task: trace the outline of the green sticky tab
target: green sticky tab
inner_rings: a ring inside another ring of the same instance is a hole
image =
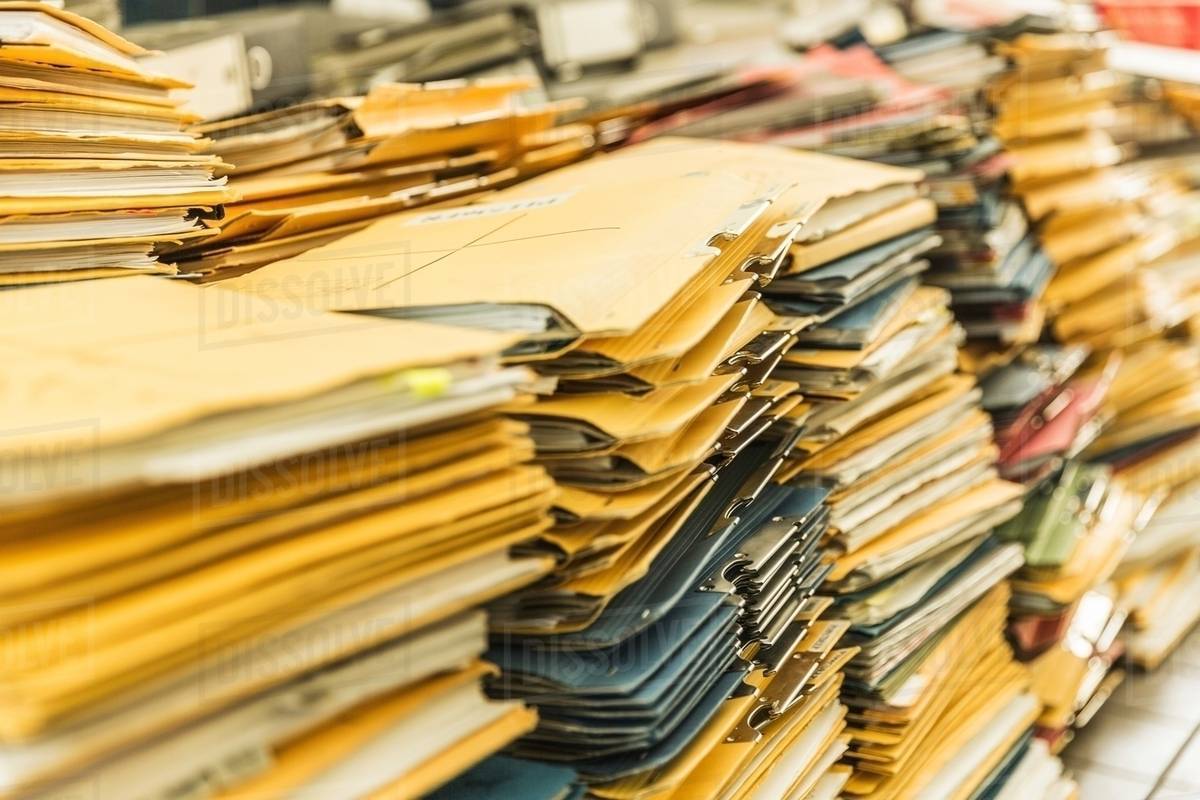
[[[413,393],[420,398],[433,398],[438,397],[446,393],[452,384],[453,378],[450,370],[442,368],[407,369],[399,376]]]

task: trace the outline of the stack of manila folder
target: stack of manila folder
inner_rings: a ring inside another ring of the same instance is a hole
[[[158,257],[164,249],[199,241],[212,234],[205,222],[218,218],[220,205],[231,198],[224,178],[213,175],[226,167],[218,156],[204,153],[205,140],[185,128],[197,119],[181,108],[173,90],[187,87],[183,82],[148,72],[136,59],[144,50],[82,17],[41,2],[5,2],[0,7],[0,166],[6,176],[0,191],[0,287],[150,273],[172,274],[175,268]]]

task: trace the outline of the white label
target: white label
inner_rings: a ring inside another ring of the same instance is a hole
[[[465,206],[421,214],[407,221],[406,226],[421,225],[466,220],[515,212],[533,210],[560,205],[568,199],[572,193],[559,194],[500,203],[488,203]]]

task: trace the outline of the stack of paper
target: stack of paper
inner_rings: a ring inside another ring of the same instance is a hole
[[[223,178],[212,177],[221,159],[201,153],[205,142],[183,128],[196,119],[181,109],[170,91],[187,84],[146,71],[134,58],[146,51],[85,18],[42,2],[5,2],[0,7],[0,165],[6,179],[0,189],[0,286],[44,283],[145,273],[173,273],[175,267],[159,261],[157,253],[164,245],[195,241],[208,234],[200,219],[218,216],[218,206],[230,198]]]
[[[1022,564],[1020,547],[998,543],[989,532],[1020,510],[1021,488],[997,478],[991,422],[980,408],[981,393],[971,378],[954,374],[962,333],[948,307],[949,295],[941,288],[918,285],[926,252],[939,241],[933,230],[937,209],[910,184],[907,192],[892,188],[823,208],[802,231],[790,264],[768,290],[773,309],[813,323],[783,357],[778,376],[798,383],[806,401],[790,415],[800,432],[782,476],[794,483],[820,486],[830,491],[830,534],[838,555],[826,586],[838,595],[834,611],[851,626],[848,641],[862,649],[848,663],[842,698],[849,707],[850,745],[845,758],[855,771],[843,791],[850,797],[966,797],[982,787],[1000,786],[1008,773],[1000,767],[1023,756],[1038,704],[1003,638],[1008,592],[1002,581]]]
[[[834,649],[846,625],[819,620],[829,603],[813,596],[830,569],[820,558],[827,520],[821,488],[780,486],[774,479],[791,443],[782,422],[803,405],[795,382],[771,377],[801,320],[778,320],[760,300],[760,290],[790,257],[801,223],[824,228],[873,196],[912,195],[916,172],[759,146],[665,139],[535,179],[475,205],[393,217],[326,248],[241,276],[229,285],[279,301],[292,290],[325,308],[517,331],[523,340],[508,355],[534,365],[554,392],[511,412],[531,426],[539,459],[563,487],[555,503],[558,525],[536,547],[559,562],[551,578],[496,605],[494,656],[505,671],[496,693],[533,700],[541,712],[539,729],[516,746],[519,755],[571,765],[600,797],[699,796],[816,788],[844,749],[838,667],[853,653]],[[413,257],[401,263],[388,261],[399,240]]]
[[[580,158],[591,152],[594,142],[592,127],[581,124],[554,128],[557,116],[575,105],[570,102],[524,107],[517,100],[529,82],[518,79],[449,81],[432,84],[381,84],[364,97],[319,100],[264,113],[203,125],[195,130],[212,140],[210,150],[228,164],[238,201],[227,206],[223,220],[210,222],[214,235],[180,247],[173,254],[184,270],[208,280],[223,278],[305,252],[365,227],[375,218],[418,206],[440,203],[490,191],[515,180]]]
[[[1086,724],[1120,681],[1121,672],[1109,674],[1121,650],[1116,638],[1126,618],[1110,582],[1130,543],[1153,509],[1142,496],[1113,479],[1108,468],[1071,461],[1053,477],[1042,482],[1028,500],[1021,514],[999,530],[1003,538],[1023,543],[1027,562],[1013,583],[1014,594],[1010,634],[1020,658],[1028,662],[1036,691],[1045,707],[1039,721],[1040,734],[1057,750],[1070,741],[1072,728]]]
[[[256,298],[149,278],[45,286],[0,296],[5,323],[4,360],[20,391],[4,393],[7,432],[0,440],[4,613],[0,622],[13,649],[0,672],[6,714],[0,726],[0,793],[30,800],[81,794],[101,800],[184,795],[227,798],[419,796],[533,728],[536,716],[521,704],[484,697],[486,622],[480,604],[544,575],[549,559],[514,557],[509,551],[547,529],[554,486],[543,470],[527,463],[534,450],[526,427],[496,413],[500,405],[513,402],[528,373],[499,367],[495,356],[509,337],[469,330],[288,310]]]

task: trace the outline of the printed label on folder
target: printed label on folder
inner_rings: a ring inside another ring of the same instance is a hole
[[[573,193],[569,192],[508,202],[473,205],[422,214],[414,217],[406,222],[406,226],[411,226],[464,220],[497,215],[519,211],[534,210],[559,205],[569,199]]]

